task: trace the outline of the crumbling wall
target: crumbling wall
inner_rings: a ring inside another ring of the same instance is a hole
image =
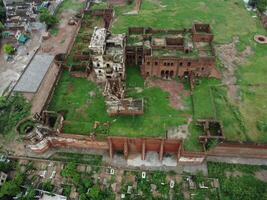
[[[57,65],[53,62],[45,76],[40,86],[35,94],[33,99],[32,102],[31,114],[39,113],[41,112],[46,104],[46,103],[50,96],[54,86],[54,84],[58,78],[60,73],[60,66]]]
[[[195,76],[200,76],[209,77],[213,68],[215,68],[216,64],[216,60],[215,57],[204,57],[198,58],[192,59],[194,58],[189,58],[165,57],[161,58],[149,56],[145,56],[145,59],[143,65],[141,65],[141,73],[142,77],[153,76],[161,78],[173,78],[178,76],[178,77],[182,78],[189,75],[190,72],[194,72]]]
[[[105,24],[105,28],[108,29],[110,28],[114,15],[114,10],[111,8],[107,8],[109,9],[103,9],[89,10],[91,9],[87,10],[84,10],[85,13],[89,13],[93,16],[96,16],[103,17],[104,22]]]
[[[192,30],[192,38],[194,42],[210,42],[212,41],[214,36],[213,35],[211,31],[210,25],[208,24],[194,24]]]

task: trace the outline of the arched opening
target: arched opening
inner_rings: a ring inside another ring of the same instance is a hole
[[[173,78],[174,74],[174,72],[172,71],[170,71],[170,77]]]
[[[168,69],[165,73],[165,78],[168,79],[169,77],[169,73]]]
[[[185,71],[183,75],[184,78],[188,78],[189,76],[189,72],[187,71]]]
[[[163,69],[161,72],[161,78],[164,78],[164,75],[165,73]]]

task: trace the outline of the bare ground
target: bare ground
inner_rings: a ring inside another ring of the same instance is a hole
[[[267,170],[259,170],[261,171],[257,171],[255,174],[255,177],[264,182],[267,182]]]
[[[150,87],[158,87],[165,91],[169,93],[169,98],[171,106],[176,109],[183,109],[185,108],[185,104],[184,106],[182,98],[184,96],[189,96],[190,94],[190,92],[185,90],[183,84],[178,82],[174,80],[170,80],[152,79],[147,79],[147,85]]]

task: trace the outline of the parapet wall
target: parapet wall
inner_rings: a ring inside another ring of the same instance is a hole
[[[174,29],[158,29],[147,27],[131,27],[128,29],[128,33],[129,35],[138,34],[155,34],[159,33],[172,34],[179,34],[187,32],[191,32],[191,29],[184,29],[180,30]]]
[[[104,141],[97,141],[88,136],[67,134],[59,134],[58,136],[50,137],[46,138],[37,144],[27,146],[34,152],[40,154],[45,152],[54,147],[66,148],[70,147],[80,149],[86,149],[103,150],[109,153],[111,159],[115,153],[122,153],[127,160],[129,154],[133,153],[137,153],[141,154],[141,158],[145,161],[146,152],[152,151],[157,152],[159,156],[159,160],[163,160],[164,154],[170,153],[175,154],[177,158],[177,162],[184,164],[201,164],[208,157],[214,158],[215,157],[222,158],[255,159],[267,159],[267,145],[265,144],[260,145],[254,144],[227,143],[222,143],[218,145],[214,148],[206,152],[205,151],[197,152],[191,152],[183,150],[183,140],[174,140],[158,138],[140,138],[118,137],[109,137]]]

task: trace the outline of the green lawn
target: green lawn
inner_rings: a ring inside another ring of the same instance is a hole
[[[95,121],[106,122],[111,122],[111,126],[108,135],[135,136],[142,136],[163,137],[168,127],[181,125],[186,123],[187,120],[186,115],[190,110],[181,111],[173,109],[169,104],[168,95],[170,95],[159,88],[150,88],[144,87],[144,82],[137,67],[127,67],[127,75],[132,78],[127,79],[128,91],[129,96],[145,98],[145,113],[141,116],[129,116],[109,117],[106,111],[105,102],[100,90],[95,83],[82,78],[76,78],[70,77],[67,71],[64,71],[57,87],[49,108],[51,110],[60,111],[64,111],[65,113],[66,124],[64,128],[64,132],[78,134],[89,134],[93,129],[93,125]],[[94,91],[96,95],[92,97],[89,95],[90,91]],[[137,91],[136,87],[140,87]],[[103,132],[100,130],[99,134]]]
[[[243,1],[239,0],[189,0],[160,0],[156,1],[150,0],[143,0],[142,3],[141,9],[138,15],[124,15],[125,12],[129,11],[129,8],[120,7],[116,7],[116,15],[120,17],[116,19],[111,31],[118,33],[126,32],[129,26],[149,26],[157,28],[174,28],[178,29],[185,28],[190,28],[194,22],[202,22],[211,24],[217,42],[227,42],[231,41],[233,35],[245,36],[249,33],[258,32],[258,21],[252,18],[248,11],[245,9]]]
[[[249,136],[250,140],[255,141],[267,142],[267,92],[266,94],[267,86],[267,69],[266,65],[267,61],[267,46],[259,45],[252,45],[255,52],[255,54],[249,58],[248,62],[244,65],[239,68],[237,72],[238,82],[241,88],[241,92],[242,102],[238,105],[241,113],[245,120],[246,126],[249,130]],[[260,124],[266,128],[262,129]]]

